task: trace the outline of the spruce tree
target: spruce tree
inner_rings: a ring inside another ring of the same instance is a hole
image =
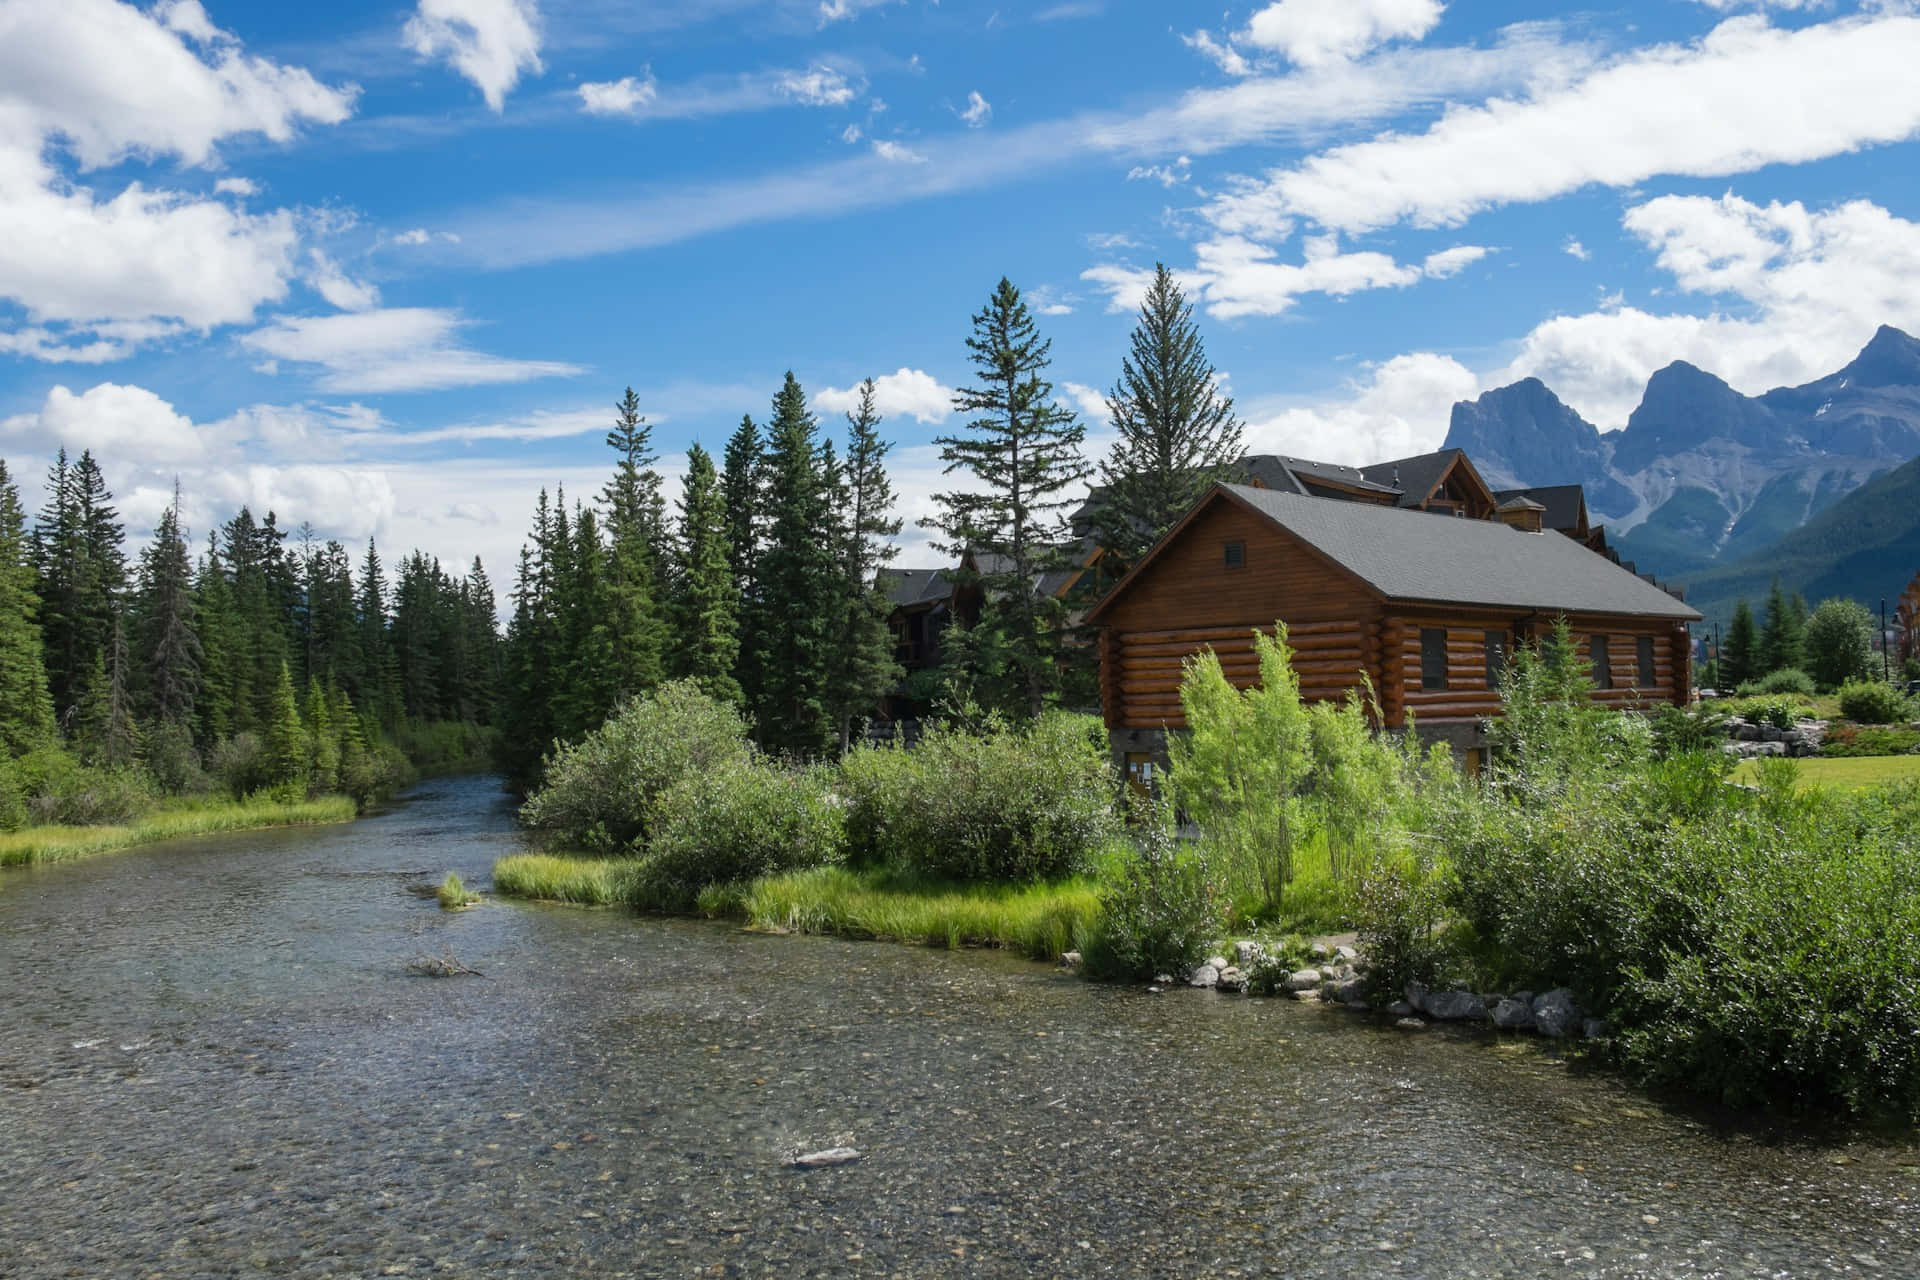
[[[745,416],[724,449],[721,488],[727,521],[727,549],[738,607],[740,652],[735,672],[745,706],[758,706],[761,684],[759,665],[760,639],[752,630],[758,619],[759,563],[763,541],[766,473],[765,444],[759,429],[750,416]]]
[[[48,690],[37,613],[39,603],[34,590],[35,572],[30,559],[25,530],[25,515],[15,486],[4,463],[0,461],[0,746],[10,758],[50,743],[54,735],[54,711]]]
[[[1749,603],[1744,598],[1738,602],[1727,632],[1721,657],[1719,679],[1725,689],[1735,689],[1759,676],[1760,642],[1755,620]]]
[[[1060,686],[1064,612],[1061,602],[1041,590],[1042,576],[1072,563],[1066,548],[1068,492],[1090,473],[1080,454],[1085,432],[1071,411],[1054,402],[1052,384],[1043,376],[1050,363],[1050,342],[1041,338],[1019,290],[1003,277],[984,308],[974,316],[966,345],[980,385],[959,390],[955,409],[972,415],[963,434],[937,437],[946,473],[964,472],[978,484],[935,496],[941,510],[931,523],[945,538],[944,550],[964,558],[961,580],[997,603],[1007,669],[979,671],[974,682],[989,703],[1037,717]]]
[[[850,747],[854,718],[870,715],[903,675],[893,657],[894,641],[887,621],[891,603],[880,576],[898,550],[888,541],[899,533],[903,522],[893,514],[894,496],[884,465],[891,446],[877,432],[881,419],[875,403],[875,385],[871,377],[861,384],[856,409],[848,414],[847,450],[836,503],[842,515],[840,566],[841,613],[830,682],[830,700],[842,753]]]
[[[348,690],[355,703],[381,723],[389,723],[397,713],[398,672],[391,646],[386,581],[383,567],[374,538],[369,537],[366,554],[363,559],[356,610],[362,671],[361,687]]]
[[[274,785],[305,784],[308,776],[308,758],[306,735],[301,719],[288,665],[283,660],[273,687],[264,721],[264,745],[269,782]]]
[[[1759,642],[1759,665],[1756,674],[1762,676],[1786,668],[1801,666],[1801,638],[1806,610],[1802,599],[1796,610],[1795,599],[1788,598],[1777,575],[1772,580]]]
[[[611,676],[619,697],[630,696],[653,688],[662,680],[668,625],[664,615],[663,569],[666,559],[664,499],[648,422],[639,412],[637,397],[630,386],[616,406],[616,420],[605,441],[618,455],[615,473],[601,494],[607,510],[608,545],[605,583],[609,615],[603,619],[611,644]]]
[[[487,717],[497,700],[501,669],[495,591],[480,558],[475,556],[464,585],[465,623],[470,649],[466,683],[462,692],[466,709],[465,718],[479,720]]]
[[[33,540],[49,688],[59,720],[70,724],[81,715],[95,674],[106,670],[106,653],[125,584],[124,534],[99,467],[89,451],[71,465],[62,448],[49,475],[47,503],[36,526]]]
[[[179,525],[179,492],[176,484],[174,501],[162,514],[151,544],[141,553],[135,604],[137,653],[143,666],[144,708],[147,718],[164,724],[191,724],[201,688],[204,648],[196,627],[194,582],[186,542]]]
[[[710,455],[697,443],[689,447],[687,472],[679,506],[680,523],[674,604],[676,675],[694,680],[710,696],[738,705],[743,697],[735,673],[739,655],[739,600],[730,559],[729,519],[720,480]]]
[[[1142,304],[1119,379],[1105,400],[1117,437],[1099,471],[1105,487],[1095,511],[1100,543],[1125,566],[1135,562],[1218,480],[1231,476],[1242,452],[1241,425],[1234,414],[1232,400],[1219,394],[1216,371],[1208,360],[1193,318],[1193,308],[1164,264],[1157,264],[1154,280]]]
[[[194,587],[194,610],[201,647],[201,685],[195,706],[196,737],[202,747],[210,747],[235,731],[235,623],[232,594],[219,548],[217,535],[209,532],[207,550],[200,563]]]
[[[833,733],[829,688],[842,599],[832,499],[836,481],[831,454],[816,442],[817,426],[799,383],[790,371],[772,405],[766,456],[766,542],[758,564],[758,590],[750,608],[760,687],[751,708],[762,747],[781,754],[810,755],[824,751]]]
[[[623,688],[624,678],[632,678],[632,669],[621,670],[620,628],[628,621],[618,619],[617,593],[593,508],[579,507],[573,527],[572,554],[568,559],[566,576],[556,582],[557,594],[554,605],[565,655],[561,669],[561,691],[556,711],[557,731],[562,738],[573,741],[600,727],[629,689]]]

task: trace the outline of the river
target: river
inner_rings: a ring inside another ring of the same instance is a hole
[[[490,778],[429,783],[395,810],[346,826],[192,840],[0,877],[0,1276],[714,1275],[983,1276],[1759,1276],[1920,1274],[1920,1151],[1763,1134],[1662,1107],[1607,1076],[1573,1070],[1534,1043],[1445,1030],[1414,1033],[1287,1001],[1104,988],[1007,956],[748,934],[723,925],[491,901],[455,915],[408,891],[453,870],[483,888],[493,858],[515,847],[511,812]],[[789,1167],[795,1153],[840,1145],[860,1149],[860,1162],[808,1172]],[[420,955],[452,956],[480,975],[437,979],[407,973]]]

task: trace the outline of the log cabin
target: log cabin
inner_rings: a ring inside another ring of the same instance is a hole
[[[1920,659],[1920,572],[1916,574],[1897,601],[1895,613],[1895,636],[1896,650],[1903,662]]]
[[[1445,487],[1456,466],[1451,461],[1412,504],[1403,499],[1421,486],[1393,485],[1399,496],[1350,495],[1234,484],[1216,484],[1085,617],[1099,632],[1102,703],[1116,762],[1136,779],[1166,765],[1166,733],[1185,727],[1178,692],[1185,660],[1211,647],[1231,680],[1243,688],[1258,678],[1251,634],[1285,622],[1305,699],[1338,699],[1370,679],[1389,726],[1415,716],[1422,737],[1446,741],[1472,768],[1485,756],[1487,720],[1500,710],[1499,680],[1508,655],[1565,616],[1590,662],[1599,701],[1623,707],[1690,700],[1690,624],[1702,616],[1670,592],[1593,550],[1569,529],[1549,529],[1541,501],[1512,506]],[[1389,486],[1357,472],[1361,485]]]

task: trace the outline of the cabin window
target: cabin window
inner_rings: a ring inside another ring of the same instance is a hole
[[[1447,686],[1447,632],[1440,628],[1422,628],[1420,634],[1422,688],[1428,690],[1444,690]]]
[[[1224,559],[1225,567],[1229,569],[1235,569],[1245,566],[1245,545],[1243,541],[1235,540],[1224,543]]]
[[[1638,681],[1639,687],[1643,689],[1653,689],[1656,685],[1656,672],[1654,639],[1650,636],[1637,637],[1637,651]]]
[[[1504,631],[1490,630],[1484,633],[1484,653],[1487,688],[1498,691],[1503,685],[1508,648],[1508,636]]]
[[[1589,637],[1588,654],[1592,679],[1596,688],[1602,690],[1613,689],[1613,683],[1610,662],[1608,639],[1606,635],[1596,634]]]

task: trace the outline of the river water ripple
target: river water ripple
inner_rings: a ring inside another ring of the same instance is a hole
[[[474,886],[515,842],[510,812],[490,778],[429,783],[397,810],[350,826],[186,841],[0,879],[0,1276],[702,1275],[999,1276],[1681,1276],[1920,1275],[1920,1151],[1727,1133],[1603,1078],[1581,1076],[1532,1044],[1443,1031],[1414,1034],[1291,1002],[1109,989],[1003,956],[746,934],[724,926],[493,902],[453,916],[407,891],[455,869]],[[435,980],[407,974],[410,958],[450,953],[482,976]],[[799,1172],[792,1155],[841,1144],[866,1153],[858,1164]]]

